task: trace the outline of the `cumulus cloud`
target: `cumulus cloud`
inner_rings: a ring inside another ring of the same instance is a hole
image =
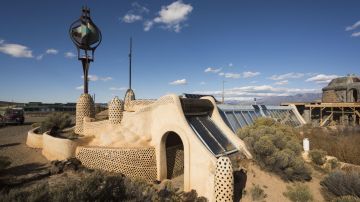
[[[161,10],[158,12],[158,16],[153,19],[153,20],[145,22],[144,25],[144,29],[145,31],[149,31],[154,24],[159,24],[163,26],[165,28],[176,32],[180,32],[183,27],[183,23],[188,19],[188,15],[192,12],[193,8],[190,4],[186,4],[184,3],[180,0],[178,0],[166,6],[162,6]]]
[[[213,73],[217,73],[221,71],[221,68],[215,69],[217,68],[209,67],[205,69],[204,72],[206,73],[210,73],[208,72]]]
[[[133,14],[126,14],[122,19],[123,22],[128,23],[134,23],[134,22],[142,20],[142,16]]]
[[[77,90],[83,90],[84,88],[84,86],[82,85],[75,88]]]
[[[18,44],[13,44],[5,43],[5,41],[3,40],[1,40],[0,47],[0,52],[11,56],[13,57],[20,58],[33,58],[32,50],[31,50],[26,46],[25,46]]]
[[[114,91],[123,91],[127,89],[126,87],[110,87],[109,90]]]
[[[288,73],[279,75],[273,75],[269,78],[272,80],[279,80],[294,79],[300,78],[304,76],[306,74],[302,73],[298,73],[290,72],[292,73]]]
[[[256,72],[246,71],[247,72],[243,72],[243,77],[245,78],[249,78],[254,77],[260,75],[260,72]]]
[[[58,50],[51,48],[46,50],[46,54],[55,54],[53,55],[58,54]]]
[[[314,82],[320,84],[328,83],[333,79],[339,77],[338,75],[332,75],[318,74],[318,75],[311,77],[307,79],[306,78],[306,82]]]
[[[274,85],[286,85],[290,82],[287,80],[282,80],[274,83],[276,84]]]
[[[125,23],[132,23],[143,20],[143,18],[142,14],[150,12],[148,11],[150,10],[145,7],[140,5],[139,3],[135,2],[133,3],[132,4],[132,8],[123,16],[121,20]]]
[[[171,85],[186,85],[187,84],[187,80],[185,79],[179,79],[181,80],[176,80],[169,83]]]
[[[74,53],[70,52],[65,52],[64,55],[66,58],[71,58],[69,59],[76,57],[76,55]]]
[[[246,86],[227,89],[223,92],[225,92],[225,96],[229,99],[230,98],[233,100],[245,100],[251,98],[257,97],[282,96],[288,96],[297,94],[302,93],[318,93],[322,91],[319,89],[297,88],[296,88],[274,87],[270,85],[253,85],[251,86]],[[222,91],[197,91],[193,93],[202,94],[206,94],[213,95],[216,97],[221,97],[222,95]]]

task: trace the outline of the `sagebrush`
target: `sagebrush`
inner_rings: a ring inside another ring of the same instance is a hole
[[[323,165],[326,161],[326,154],[328,154],[324,151],[320,149],[312,149],[314,150],[310,150],[309,155],[312,161],[313,162],[317,165]]]
[[[292,186],[287,186],[287,191],[283,194],[292,201],[295,202],[311,202],[313,201],[313,197],[308,186],[305,185],[300,183],[296,183]]]
[[[297,133],[292,127],[278,123],[272,119],[266,118],[258,118],[252,126],[243,128],[238,131],[238,136],[245,142],[252,153],[255,159],[261,167],[279,174],[284,180],[311,180],[311,170],[305,163],[301,156],[302,146],[295,133]]]
[[[335,170],[337,171],[332,172],[323,179],[320,184],[321,184],[330,196],[334,196],[337,197],[350,195],[358,197],[360,197],[360,172],[355,171],[351,171],[347,172],[339,170]]]
[[[49,131],[50,136],[51,135],[54,135],[58,133],[62,130],[71,126],[72,124],[72,120],[70,114],[58,112],[55,112],[47,117],[44,121],[40,122],[38,131],[36,132],[41,133],[43,133]]]
[[[191,192],[180,194],[176,189],[172,187],[171,183],[165,184],[160,190],[153,185],[141,180],[133,180],[122,175],[103,172],[104,171],[95,171],[79,180],[70,179],[64,184],[58,184],[50,186],[45,182],[31,188],[27,187],[22,189],[12,189],[7,193],[2,192],[0,195],[0,201],[17,201],[21,202],[30,201],[46,201],[61,202],[66,201],[70,202],[101,201],[167,201],[171,202],[182,201],[206,202],[206,199],[202,197],[197,197],[196,191],[192,190]]]

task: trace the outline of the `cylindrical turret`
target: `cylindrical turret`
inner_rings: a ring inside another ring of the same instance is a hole
[[[95,113],[94,102],[92,98],[89,94],[81,94],[81,95],[78,100],[76,106],[76,120],[75,133],[79,134],[83,133],[83,121],[84,117],[88,117],[93,118],[95,117]]]
[[[124,102],[117,97],[113,98],[109,104],[109,120],[111,124],[120,124],[123,116],[124,106]]]

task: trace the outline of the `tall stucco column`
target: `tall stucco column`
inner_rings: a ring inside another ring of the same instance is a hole
[[[130,106],[130,102],[133,100],[135,100],[135,94],[133,90],[129,88],[126,92],[124,99],[124,108],[125,110],[129,110]]]
[[[113,98],[109,104],[109,120],[111,124],[120,124],[123,116],[124,106],[124,102],[117,97]]]
[[[88,117],[93,118],[95,117],[95,109],[94,102],[92,98],[89,94],[84,94],[86,93],[82,94],[81,95],[78,100],[76,106],[76,120],[75,133],[79,134],[83,133],[83,121],[84,117]]]

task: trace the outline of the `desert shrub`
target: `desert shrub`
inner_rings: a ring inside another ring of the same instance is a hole
[[[329,165],[331,170],[337,168],[338,167],[340,163],[339,162],[336,158],[331,158],[333,159],[328,160]]]
[[[11,162],[9,157],[5,156],[0,156],[0,171],[1,171],[9,166],[10,166]]]
[[[300,183],[296,183],[292,186],[287,186],[287,191],[284,193],[283,194],[292,201],[295,202],[309,202],[313,201],[313,197],[308,186],[305,185]]]
[[[261,200],[266,198],[267,196],[265,192],[259,185],[257,185],[253,186],[250,190],[251,196],[253,201],[256,201]]]
[[[49,187],[47,183],[39,183],[41,184],[37,185],[30,189],[11,189],[7,194],[3,193],[1,193],[0,201],[3,202],[36,202],[49,201],[50,197],[49,191]]]
[[[323,186],[328,193],[334,196],[344,196],[351,195],[355,196],[360,197],[360,173],[355,171],[346,172],[338,170],[333,172],[332,172],[323,179],[320,184]]]
[[[299,135],[299,139],[308,138],[310,141],[310,147],[313,149],[320,149],[326,151],[328,155],[336,157],[340,161],[348,163],[360,165],[360,146],[359,148],[360,142],[360,127],[353,127],[351,128],[339,129],[317,128],[303,128],[303,135]]]
[[[251,152],[252,152],[255,159],[261,167],[279,174],[284,180],[311,180],[311,172],[301,157],[301,153],[302,147],[295,133],[298,132],[289,126],[284,125],[277,122],[272,119],[266,118],[258,118],[252,126],[243,128],[238,131],[238,136],[243,139]]]
[[[360,202],[360,198],[354,196],[348,195],[346,196],[342,196],[334,198],[331,202]]]
[[[328,154],[324,151],[320,149],[314,149],[309,151],[309,155],[312,161],[313,162],[317,165],[323,165],[326,161],[326,154]]]
[[[202,197],[197,197],[197,193],[194,191],[180,194],[170,183],[165,184],[161,189],[157,189],[154,185],[141,180],[134,180],[121,175],[99,171],[96,171],[86,175],[79,180],[69,178],[65,184],[60,183],[54,184],[50,187],[47,183],[42,183],[41,185],[34,187],[17,188],[11,189],[8,193],[0,192],[0,202],[5,201],[25,202],[28,201],[49,201],[60,202],[67,201],[71,202],[94,201],[175,201],[188,201],[203,202],[207,200]]]
[[[66,128],[71,126],[72,121],[70,115],[66,113],[62,113],[56,112],[47,117],[45,120],[40,123],[39,133],[43,133],[49,131],[50,134],[52,135],[56,134],[62,130]]]

